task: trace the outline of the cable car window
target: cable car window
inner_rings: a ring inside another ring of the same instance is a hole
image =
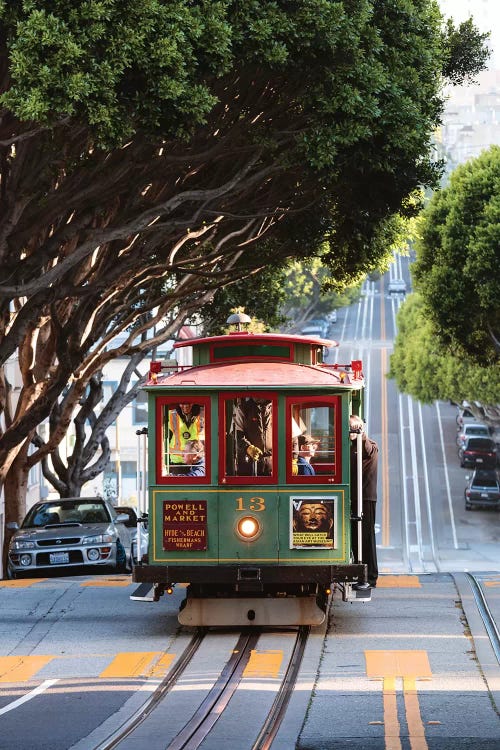
[[[222,399],[222,416],[225,427],[224,456],[222,460],[224,477],[253,477],[261,481],[273,482],[276,472],[274,461],[276,453],[274,447],[276,440],[275,435],[276,427],[274,417],[275,406],[272,399],[262,394],[251,396],[246,395]]]
[[[337,473],[338,460],[337,439],[338,426],[337,428],[338,410],[336,400],[324,398],[316,400],[309,399],[300,402],[289,399],[289,410],[290,420],[289,433],[291,437],[290,464],[287,472],[292,481],[302,482],[307,481],[324,481],[324,477],[334,477]],[[339,447],[341,442],[339,437]]]
[[[189,481],[207,477],[207,463],[205,435],[205,423],[208,404],[186,399],[180,401],[170,400],[160,402],[161,439],[156,449],[161,453],[159,463],[159,480],[166,478],[175,478],[175,481],[184,477],[188,477]]]

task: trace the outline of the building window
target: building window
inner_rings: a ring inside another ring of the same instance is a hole
[[[147,404],[148,400],[147,393],[141,389],[137,394],[135,399],[133,403],[133,423],[142,425],[147,424],[148,420],[148,415]]]

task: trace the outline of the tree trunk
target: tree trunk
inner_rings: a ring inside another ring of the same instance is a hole
[[[7,565],[8,547],[13,531],[7,528],[7,524],[11,522],[16,522],[20,524],[26,514],[26,497],[29,469],[26,459],[30,441],[26,440],[21,449],[12,463],[5,479],[4,486],[5,512],[4,545],[2,557],[4,576],[7,574]]]

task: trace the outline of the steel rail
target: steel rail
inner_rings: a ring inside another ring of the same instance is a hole
[[[217,681],[192,717],[167,747],[166,750],[196,750],[209,733],[230,701],[240,682],[244,670],[247,665],[252,650],[257,644],[260,634],[260,630],[256,629],[251,630],[241,634],[231,657],[227,663]]]
[[[158,704],[177,682],[199,647],[206,634],[206,629],[202,628],[198,628],[190,641],[178,659],[173,667],[149,698],[124,724],[105,740],[93,749],[96,750],[112,750],[118,746],[120,742],[132,733],[148,716],[157,706]]]
[[[265,722],[256,740],[252,746],[251,750],[269,750],[279,729],[283,719],[296,683],[299,671],[310,631],[310,626],[301,626],[298,631],[296,640],[288,666],[282,683]]]
[[[476,577],[470,573],[464,573],[470,585],[479,612],[496,658],[500,665],[500,634],[487,603],[486,598]]]

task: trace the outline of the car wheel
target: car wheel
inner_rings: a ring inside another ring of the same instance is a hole
[[[468,503],[465,503],[465,509],[468,511],[472,510],[472,505]]]

